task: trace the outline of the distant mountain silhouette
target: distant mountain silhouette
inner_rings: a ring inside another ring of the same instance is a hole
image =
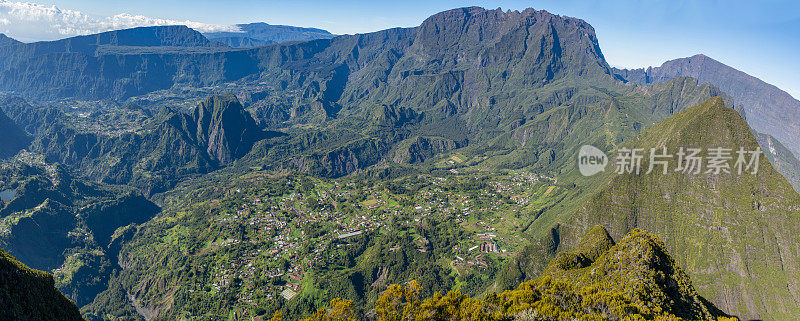
[[[205,36],[214,41],[220,42],[235,48],[245,48],[261,46],[271,44],[298,41],[305,41],[319,39],[329,39],[335,36],[328,31],[316,28],[308,28],[280,25],[272,25],[262,22],[257,23],[241,24],[235,25],[243,31],[241,32],[223,32],[205,33]]]
[[[645,69],[614,69],[615,74],[623,80],[638,84],[647,84],[666,81],[678,76],[683,76],[696,78],[701,82],[708,82],[718,87],[732,97],[737,107],[742,106],[749,125],[759,132],[771,135],[788,147],[796,156],[800,154],[800,102],[784,91],[755,77],[751,76],[704,55],[700,54],[691,57],[672,60],[666,62],[659,67],[649,67]]]

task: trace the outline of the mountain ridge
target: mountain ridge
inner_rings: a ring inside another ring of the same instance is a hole
[[[1,33],[0,33],[0,46],[4,46],[11,45],[20,44],[23,43],[6,35]]]
[[[659,67],[651,67],[639,69],[618,69],[614,68],[614,72],[619,78],[632,83],[645,84],[664,81],[678,76],[696,77],[699,81],[712,83],[730,95],[734,100],[737,106],[743,106],[749,123],[755,130],[771,135],[789,147],[797,158],[800,153],[800,121],[789,117],[800,112],[800,102],[789,94],[775,86],[733,68],[702,54],[698,54],[690,57],[671,60],[664,63]]]

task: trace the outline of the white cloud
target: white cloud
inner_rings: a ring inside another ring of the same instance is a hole
[[[6,34],[11,37],[24,41],[52,40],[67,37],[135,27],[166,25],[185,25],[200,32],[239,31],[238,27],[230,25],[220,25],[191,21],[182,21],[154,18],[138,15],[123,13],[108,17],[98,17],[85,14],[79,11],[61,9],[55,6],[50,7],[35,3],[15,2],[0,0],[0,26],[4,26]]]

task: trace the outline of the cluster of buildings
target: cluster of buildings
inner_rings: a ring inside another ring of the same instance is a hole
[[[279,297],[290,300],[302,292],[303,280],[307,273],[333,257],[334,251],[325,251],[333,244],[341,248],[342,241],[387,227],[393,215],[403,214],[408,224],[422,224],[428,215],[452,219],[473,235],[461,243],[464,250],[454,247],[454,263],[486,267],[485,256],[507,253],[506,244],[514,244],[508,238],[515,237],[497,229],[500,223],[507,223],[505,218],[495,212],[518,210],[522,203],[509,204],[502,200],[529,190],[543,178],[532,174],[513,174],[508,177],[488,180],[488,187],[475,191],[458,191],[447,184],[458,184],[458,178],[430,177],[430,185],[408,195],[395,195],[380,186],[358,187],[351,183],[316,184],[311,190],[304,193],[297,191],[281,196],[257,196],[239,192],[230,195],[237,199],[237,208],[224,211],[213,218],[215,223],[232,231],[246,229],[245,239],[230,238],[210,243],[208,251],[242,244],[255,250],[248,257],[232,260],[218,269],[213,276],[213,291],[224,291],[233,277],[243,280],[245,285],[251,284],[254,277],[280,278],[265,298],[272,299]],[[239,294],[239,303],[254,303],[253,288],[244,287]],[[308,203],[314,201],[319,205],[311,207]],[[348,211],[341,211],[343,206],[350,207]],[[256,276],[257,265],[261,269]]]

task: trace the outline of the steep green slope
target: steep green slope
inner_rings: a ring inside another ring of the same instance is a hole
[[[83,320],[75,304],[68,299],[55,288],[52,275],[41,271],[30,269],[0,248],[0,308],[0,319],[9,320]]]
[[[651,174],[616,174],[609,171],[592,183],[594,190],[577,199],[544,213],[531,227],[531,232],[542,240],[554,240],[559,250],[575,247],[579,235],[598,223],[607,226],[612,236],[619,237],[636,228],[642,228],[659,235],[687,273],[691,276],[699,292],[722,309],[745,318],[780,320],[798,318],[798,291],[800,272],[800,241],[796,238],[800,230],[800,197],[762,156],[757,174],[722,173],[718,175],[703,173],[695,175],[678,172],[661,173],[661,165]],[[619,146],[645,149],[667,147],[674,155],[679,147],[704,149],[702,156],[709,157],[705,148],[720,147],[754,150],[759,146],[744,120],[732,109],[726,108],[721,98],[714,98],[663,121]],[[669,163],[672,169],[677,168],[677,155]],[[646,171],[649,161],[646,156],[641,167]],[[522,266],[535,267],[535,263],[517,263]],[[733,169],[735,158],[729,163]]]
[[[605,229],[599,226],[593,226],[575,247],[573,252],[561,252],[550,262],[545,270],[543,278],[549,278],[570,284],[574,283],[578,288],[589,289],[596,288],[605,293],[599,297],[609,300],[615,294],[620,295],[638,309],[640,314],[647,315],[671,314],[687,320],[704,320],[713,319],[724,314],[700,296],[692,285],[692,281],[667,251],[665,245],[657,236],[640,229],[634,229],[627,234],[616,244]],[[611,306],[610,311],[619,310]],[[613,305],[612,301],[604,304]]]
[[[710,97],[721,96],[728,100],[717,88],[708,84],[699,84],[695,79],[678,77],[664,83],[625,89],[603,90],[588,84],[567,88],[572,98],[550,104],[552,108],[533,115],[497,132],[494,139],[477,143],[465,148],[465,154],[488,157],[483,166],[487,168],[516,168],[530,166],[538,170],[569,174],[572,169],[573,156],[582,144],[592,144],[605,150],[613,149],[616,145],[658,122],[663,120],[675,113],[700,103]],[[550,92],[552,86],[547,86],[540,91],[547,96],[564,98],[560,92]]]

